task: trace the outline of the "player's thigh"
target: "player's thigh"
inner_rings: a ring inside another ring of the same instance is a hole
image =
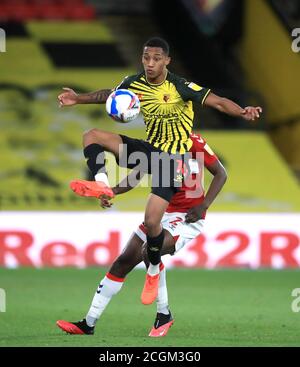
[[[174,241],[174,246],[172,254],[177,252],[186,245],[198,236],[203,232],[204,220],[200,220],[194,223],[186,223],[185,220],[186,213],[175,212],[177,213],[165,213],[165,214],[162,220],[162,226],[172,237]]]
[[[178,229],[179,231],[178,236],[174,238],[176,238],[175,246],[175,250],[174,254],[176,253],[196,238],[203,233],[204,221],[205,220],[199,220],[199,221],[192,223],[185,223],[185,222],[180,225]]]
[[[112,153],[117,157],[119,157],[120,152],[120,148],[122,151],[122,146],[123,142],[121,136],[117,134],[102,130],[100,129],[94,128],[90,130],[89,130],[83,134],[83,146],[85,147],[91,144],[97,144],[101,145],[104,149],[104,150]]]
[[[158,236],[161,230],[161,226],[160,223],[165,212],[169,204],[169,202],[165,199],[155,194],[151,193],[148,198],[145,211],[144,224],[150,236]]]

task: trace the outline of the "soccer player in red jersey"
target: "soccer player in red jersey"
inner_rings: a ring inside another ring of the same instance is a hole
[[[215,199],[225,183],[227,177],[225,169],[203,138],[198,134],[190,134],[193,143],[190,149],[190,157],[188,170],[186,174],[185,185],[172,198],[162,219],[161,223],[164,233],[164,242],[162,248],[162,255],[169,254],[173,255],[188,243],[202,233],[206,211]],[[121,255],[116,259],[107,273],[101,281],[95,294],[90,308],[85,318],[77,322],[69,322],[62,320],[57,321],[57,325],[63,330],[71,334],[93,334],[95,325],[97,321],[113,296],[119,292],[128,273],[138,264],[143,261],[148,265],[147,253],[145,245],[147,231],[145,225],[141,224],[135,231]],[[158,291],[154,293],[157,305],[157,315],[149,336],[154,337],[165,336],[174,321],[169,308],[166,281],[166,270],[162,262],[160,262],[159,282]],[[201,184],[203,176],[203,165],[214,175],[207,192],[205,195]],[[116,195],[124,193],[133,188],[127,184],[129,178],[125,178],[126,185],[119,185],[112,189]],[[100,198],[103,207],[110,207],[111,203],[108,199]]]

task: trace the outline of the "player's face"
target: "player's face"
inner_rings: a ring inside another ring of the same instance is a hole
[[[154,82],[159,82],[163,80],[165,76],[166,67],[170,62],[170,57],[168,57],[160,47],[145,47],[143,53],[142,57],[142,61],[146,75],[147,79]]]

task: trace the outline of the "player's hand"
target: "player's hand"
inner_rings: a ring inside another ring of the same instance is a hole
[[[201,219],[204,213],[207,209],[207,207],[202,204],[198,205],[189,209],[186,215],[185,220],[186,223],[193,223]]]
[[[260,114],[262,113],[262,109],[261,107],[257,107],[247,106],[249,107],[245,107],[242,113],[242,118],[243,118],[248,121],[254,121],[260,118]]]
[[[75,105],[78,101],[78,96],[76,92],[72,89],[64,87],[63,90],[65,91],[59,95],[58,98],[59,106],[61,107],[66,106],[70,106]]]
[[[108,199],[106,198],[108,197],[102,197],[98,200],[100,200],[100,206],[104,209],[109,208],[114,204]]]

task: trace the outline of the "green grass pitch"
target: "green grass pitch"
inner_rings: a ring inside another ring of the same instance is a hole
[[[300,346],[300,313],[292,312],[292,290],[299,287],[299,270],[260,270],[256,271],[246,270],[221,270],[173,269],[168,271],[167,276],[170,306],[176,321],[166,337],[155,339],[147,336],[155,317],[156,309],[155,305],[145,306],[140,303],[140,296],[145,274],[143,270],[135,270],[128,277],[120,293],[114,297],[99,321],[94,336],[74,336],[65,334],[55,326],[56,319],[77,320],[85,315],[98,283],[107,271],[103,268],[75,269],[70,268],[58,269],[35,269],[25,268],[11,270],[0,268],[0,287],[6,291],[6,312],[0,312],[0,346],[63,346],[67,347],[78,346],[155,346],[159,347],[178,346]]]

